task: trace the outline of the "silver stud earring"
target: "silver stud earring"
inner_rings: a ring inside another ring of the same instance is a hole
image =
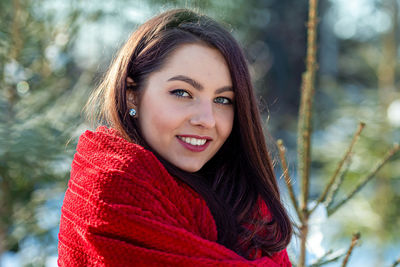
[[[137,113],[135,109],[133,108],[132,107],[129,111],[129,115],[132,117],[134,117],[136,114]]]

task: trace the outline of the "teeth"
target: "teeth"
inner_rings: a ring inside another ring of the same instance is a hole
[[[201,139],[186,137],[180,137],[179,135],[179,139],[180,139],[185,142],[192,145],[196,145],[198,146],[203,145],[205,144],[207,140],[205,139]]]

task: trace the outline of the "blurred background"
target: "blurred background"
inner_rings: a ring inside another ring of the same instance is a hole
[[[0,0],[0,266],[56,266],[58,227],[62,202],[69,176],[69,169],[79,135],[90,126],[84,122],[81,110],[90,92],[98,82],[113,56],[137,25],[164,10],[175,7],[195,8],[223,23],[240,42],[246,54],[265,123],[266,134],[273,154],[278,160],[274,140],[282,138],[288,149],[289,167],[295,188],[300,187],[296,177],[296,136],[300,86],[306,50],[306,28],[308,0],[217,0],[189,1],[139,0],[89,1],[37,0]],[[355,183],[379,161],[394,143],[400,141],[399,38],[399,0],[324,0],[319,3],[318,70],[315,99],[311,196],[315,200],[344,153],[361,120],[367,125],[355,150],[338,198],[352,189]],[[348,248],[352,233],[361,231],[361,242],[352,255],[349,266],[390,266],[400,255],[400,156],[395,156],[359,194],[328,219],[323,205],[312,218],[307,260],[309,264],[330,250],[340,253]],[[288,250],[295,263],[300,242],[295,237]],[[280,167],[277,163],[278,178],[282,181]],[[289,198],[283,194],[290,210]],[[339,266],[338,262],[327,266]]]

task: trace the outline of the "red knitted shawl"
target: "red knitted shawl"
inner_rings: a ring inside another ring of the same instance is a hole
[[[99,127],[96,132],[87,131],[80,137],[72,165],[70,181],[63,203],[59,236],[59,250],[58,265],[63,266],[223,266],[291,266],[285,250],[275,254],[271,258],[259,255],[257,260],[249,261],[223,246],[217,243],[217,231],[214,219],[202,197],[185,184],[172,177],[152,153],[137,145],[124,140],[116,131],[105,127]]]

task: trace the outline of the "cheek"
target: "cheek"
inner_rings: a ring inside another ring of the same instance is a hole
[[[232,130],[234,117],[234,113],[233,110],[226,113],[221,116],[219,126],[220,124],[219,131],[219,132],[224,141],[228,138]]]
[[[148,142],[152,143],[151,140],[155,141],[159,141],[167,136],[172,135],[175,128],[178,127],[179,121],[177,117],[179,113],[173,105],[169,105],[167,101],[163,100],[159,97],[157,98],[153,98],[152,97],[153,101],[145,101],[149,99],[143,99],[140,107],[139,114],[139,123],[143,133],[144,137]]]

